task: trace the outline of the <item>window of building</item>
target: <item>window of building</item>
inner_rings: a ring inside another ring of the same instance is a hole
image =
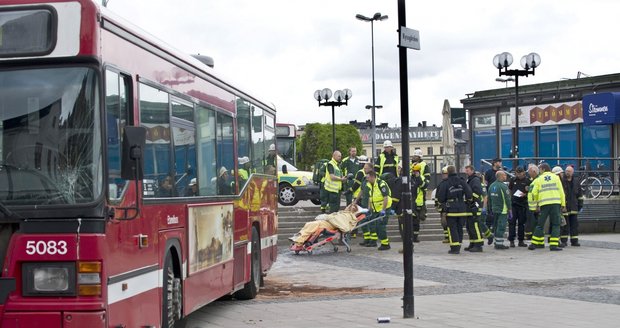
[[[503,158],[508,158],[512,157],[512,129],[503,129],[501,130],[500,131],[500,157]]]
[[[612,125],[583,125],[582,127],[582,157],[588,157],[611,158],[612,154],[611,149],[612,142],[611,137]],[[614,169],[610,160],[601,160],[601,165],[605,165],[609,169]],[[592,169],[596,169],[598,163],[590,162]],[[585,165],[583,162],[581,165]]]
[[[472,143],[474,155],[472,164],[473,163],[474,167],[481,171],[485,171],[491,166],[481,162],[482,159],[489,161],[497,156],[496,153],[497,140],[495,130],[489,129],[474,131]]]
[[[431,146],[432,147],[427,147],[427,154],[430,156],[434,155],[433,154],[433,147]]]
[[[539,156],[551,166],[557,165],[558,149],[557,135],[558,127],[556,126],[539,126],[538,141]]]
[[[578,164],[576,159],[574,159],[578,156],[577,133],[577,124],[568,124],[564,125],[558,125],[558,142],[559,158],[569,158],[567,159],[561,159],[559,164],[563,166],[563,167],[569,164],[576,166]]]

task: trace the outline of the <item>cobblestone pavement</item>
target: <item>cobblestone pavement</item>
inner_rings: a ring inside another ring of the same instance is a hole
[[[341,251],[336,253],[329,247],[316,250],[312,255],[305,254],[295,255],[282,247],[277,262],[265,279],[265,285],[257,299],[250,301],[219,301],[205,307],[188,317],[187,327],[288,327],[311,324],[326,327],[369,327],[377,325],[376,317],[387,316],[391,318],[390,327],[490,327],[494,325],[505,327],[620,327],[620,233],[582,236],[581,241],[582,247],[567,247],[563,252],[551,252],[547,249],[529,250],[517,247],[502,251],[486,246],[483,253],[462,252],[459,256],[447,254],[448,246],[439,242],[416,243],[414,252],[415,319],[402,319],[403,256],[397,252],[399,244],[393,244],[391,250],[383,252],[354,245],[351,253]]]

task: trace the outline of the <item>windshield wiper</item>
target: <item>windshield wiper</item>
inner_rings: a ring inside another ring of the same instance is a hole
[[[21,219],[21,216],[13,212],[5,205],[1,202],[0,203],[0,212],[4,214],[4,218],[11,220],[9,219],[17,220]]]

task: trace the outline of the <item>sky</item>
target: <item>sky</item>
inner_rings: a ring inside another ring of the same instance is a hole
[[[332,91],[347,88],[354,94],[347,105],[335,109],[335,123],[347,123],[352,120],[365,121],[371,119],[371,112],[364,107],[372,104],[371,24],[355,19],[356,13],[371,17],[377,12],[389,16],[387,20],[374,23],[375,74],[375,103],[384,107],[376,110],[376,122],[400,127],[400,93],[398,47],[398,0],[197,0],[166,1],[162,0],[109,0],[107,7],[171,46],[189,54],[207,55],[214,58],[216,72],[277,109],[277,121],[299,125],[316,122],[331,123],[331,107],[319,107],[313,96],[315,90],[329,87]],[[447,99],[452,107],[462,107],[459,101],[475,91],[506,87],[505,83],[497,82],[498,71],[491,63],[496,54],[506,51],[513,55],[515,61],[510,68],[521,68],[519,63],[522,56],[535,52],[541,56],[541,64],[534,75],[519,80],[522,85],[576,78],[579,71],[588,76],[602,75],[620,72],[620,44],[616,35],[620,30],[617,20],[620,1],[610,0],[539,0],[416,1],[406,1],[406,27],[420,31],[421,50],[407,50],[409,108],[410,126],[422,121],[441,126],[443,102]]]

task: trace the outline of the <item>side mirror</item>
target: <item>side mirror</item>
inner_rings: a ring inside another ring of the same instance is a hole
[[[142,127],[126,126],[123,130],[122,152],[121,167],[121,178],[127,180],[143,180],[143,167],[144,167],[142,159],[146,141],[146,128]]]
[[[283,164],[285,165],[282,165],[282,170],[283,174],[288,174],[288,172],[287,165]]]

